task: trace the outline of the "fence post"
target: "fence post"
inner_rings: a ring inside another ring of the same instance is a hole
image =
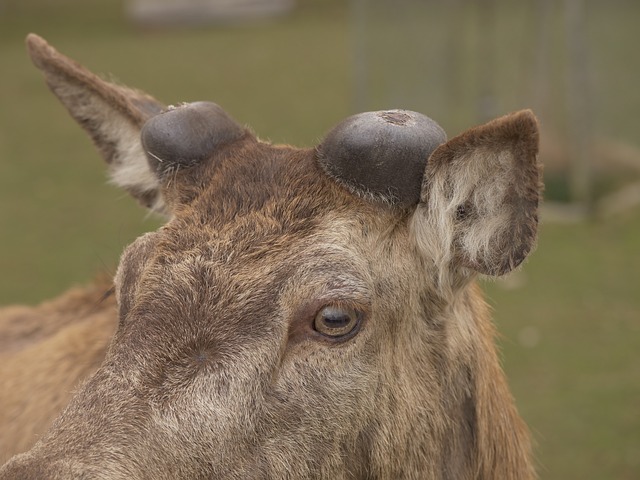
[[[594,208],[593,183],[593,150],[591,116],[592,112],[589,69],[588,60],[588,48],[586,34],[586,20],[584,0],[565,0],[565,19],[566,41],[568,57],[567,88],[568,125],[571,162],[571,169],[569,183],[572,201],[583,205],[588,215],[592,215]]]

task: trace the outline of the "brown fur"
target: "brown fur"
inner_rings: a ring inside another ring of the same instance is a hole
[[[117,325],[114,296],[109,294],[111,279],[101,278],[87,288],[72,289],[53,301],[46,302],[37,307],[14,306],[0,309],[0,378],[2,382],[0,393],[0,463],[4,463],[12,456],[30,448],[68,402],[75,389],[101,365],[108,344]]]
[[[332,479],[533,479],[528,432],[518,415],[496,355],[493,326],[474,278],[477,272],[496,274],[513,269],[533,247],[538,199],[537,128],[531,113],[521,113],[469,131],[440,147],[429,159],[419,206],[398,209],[355,196],[322,171],[314,150],[264,144],[251,135],[212,151],[209,159],[158,180],[156,194],[170,218],[166,226],[135,241],[123,254],[115,281],[119,323],[105,354],[102,342],[82,335],[110,335],[114,329],[112,300],[88,311],[62,298],[54,309],[37,310],[48,327],[28,327],[13,335],[6,358],[15,365],[0,374],[15,385],[8,396],[16,403],[40,388],[47,399],[87,378],[38,443],[0,469],[0,479],[72,478],[189,479],[209,478]],[[110,106],[109,84],[84,74],[62,80],[56,63],[67,61],[40,39],[30,39],[32,54],[72,113],[78,95],[91,102],[93,138],[111,143],[122,167],[140,173],[141,182],[149,186],[146,160],[130,142],[140,126],[127,120],[143,113],[118,113],[121,103]],[[314,318],[326,305],[358,312],[358,326],[348,335],[333,339],[314,329]],[[28,447],[69,398],[63,394],[38,419],[20,416],[9,430],[19,443],[9,454]],[[36,350],[53,365],[85,365],[66,377],[31,374],[41,367],[21,353]],[[74,338],[83,338],[93,351],[73,348]],[[79,320],[58,319],[50,312],[61,310]],[[42,405],[29,399],[29,412]],[[46,344],[60,336],[67,342]],[[0,411],[8,401],[0,395]],[[91,325],[84,333],[71,330]]]

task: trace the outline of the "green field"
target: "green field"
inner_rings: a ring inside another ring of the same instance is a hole
[[[251,125],[262,139],[312,146],[333,125],[352,112],[354,103],[350,16],[348,5],[338,1],[302,0],[290,16],[263,22],[186,30],[137,30],[124,20],[119,3],[106,0],[6,0],[0,3],[0,290],[0,305],[22,302],[32,304],[62,292],[71,285],[89,281],[99,270],[113,271],[123,247],[138,235],[159,225],[122,192],[106,184],[102,162],[89,141],[44,86],[41,76],[31,65],[23,47],[24,36],[32,30],[98,73],[113,74],[119,81],[144,89],[167,103],[205,99],[216,101],[241,122]],[[563,225],[543,221],[538,248],[526,265],[509,279],[484,284],[500,331],[504,362],[517,402],[535,437],[540,476],[546,479],[640,479],[640,207],[605,220]],[[598,43],[595,81],[599,95],[594,101],[601,115],[593,120],[600,132],[637,144],[640,127],[640,62],[637,52],[640,35],[634,32],[640,17],[640,7],[631,2],[615,1],[611,9],[593,1],[590,29],[608,37],[613,45]],[[508,93],[498,104],[504,111],[526,105],[518,79],[507,75],[506,44],[494,61],[501,74],[498,87]],[[442,122],[452,135],[470,121],[474,105]],[[500,13],[502,23],[522,17],[520,9],[506,9]],[[464,81],[459,86],[471,99],[472,81]]]

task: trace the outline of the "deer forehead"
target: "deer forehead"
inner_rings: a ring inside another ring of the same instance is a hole
[[[190,221],[194,216],[177,217],[157,233],[145,235],[132,244],[122,257],[116,281],[122,291],[136,289],[131,295],[144,295],[145,291],[182,292],[202,290],[207,293],[219,292],[209,298],[208,302],[219,303],[222,297],[226,304],[239,304],[259,291],[274,289],[281,292],[284,304],[292,305],[314,298],[337,296],[347,297],[352,296],[366,301],[381,279],[387,281],[410,264],[406,258],[408,238],[406,229],[391,228],[391,220],[383,215],[367,218],[364,212],[353,212],[353,217],[331,210],[321,212],[308,224],[297,230],[290,231],[282,222],[292,220],[272,214],[279,209],[265,208],[234,219],[221,227]]]

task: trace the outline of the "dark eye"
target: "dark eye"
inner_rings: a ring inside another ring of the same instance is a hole
[[[361,316],[355,309],[349,307],[337,306],[324,306],[316,315],[314,321],[314,329],[324,335],[334,338],[343,337],[353,332],[359,327]]]

